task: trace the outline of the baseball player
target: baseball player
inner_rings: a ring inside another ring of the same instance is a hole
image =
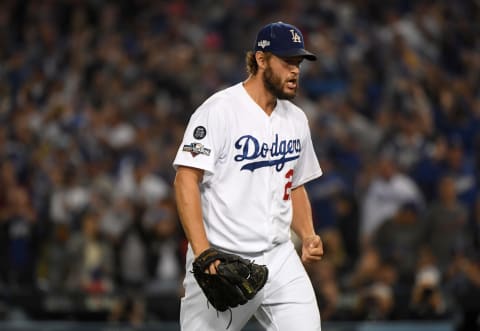
[[[191,272],[187,272],[184,282],[185,294],[181,301],[180,325],[183,331],[202,330],[241,330],[253,315],[266,330],[293,331],[320,331],[320,316],[312,285],[302,264],[320,260],[323,253],[321,238],[314,232],[310,204],[304,184],[320,176],[322,172],[313,149],[307,118],[302,110],[290,101],[296,95],[299,82],[300,66],[303,60],[316,60],[316,56],[304,49],[303,35],[297,27],[281,22],[265,25],[258,33],[253,50],[246,54],[248,78],[242,82],[218,92],[206,100],[191,116],[173,165],[177,170],[174,186],[180,219],[189,243],[186,262],[187,271],[192,269],[192,262],[203,252],[212,247],[224,252],[233,253],[267,266],[269,271],[266,283],[254,298],[230,311],[218,312],[209,304]],[[291,228],[302,241],[301,259],[297,254],[291,241]],[[215,261],[204,272],[214,274],[219,261]]]

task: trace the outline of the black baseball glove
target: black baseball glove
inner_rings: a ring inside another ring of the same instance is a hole
[[[268,277],[268,270],[266,266],[256,264],[252,261],[242,258],[234,254],[228,254],[217,250],[213,248],[209,248],[198,256],[193,263],[193,274],[208,300],[218,311],[225,311],[230,308],[245,304],[249,300],[253,298],[256,294],[264,285]],[[211,264],[217,260],[221,261],[217,268],[217,274],[210,274],[206,272]]]

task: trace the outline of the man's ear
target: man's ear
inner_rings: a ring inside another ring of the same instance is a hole
[[[255,51],[255,56],[257,63],[258,67],[263,70],[264,68],[265,70],[267,58],[265,53],[261,51],[257,51],[256,53]]]

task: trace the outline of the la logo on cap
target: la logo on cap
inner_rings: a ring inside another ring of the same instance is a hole
[[[300,35],[293,29],[290,29],[290,31],[292,35],[292,41],[297,43],[301,43],[302,42],[301,39]]]

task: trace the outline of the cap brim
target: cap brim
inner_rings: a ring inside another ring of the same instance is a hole
[[[301,56],[308,60],[312,61],[316,61],[317,60],[317,56],[310,52],[304,49],[300,48],[296,49],[294,49],[283,51],[277,51],[271,52],[274,54],[281,57],[290,57]]]

